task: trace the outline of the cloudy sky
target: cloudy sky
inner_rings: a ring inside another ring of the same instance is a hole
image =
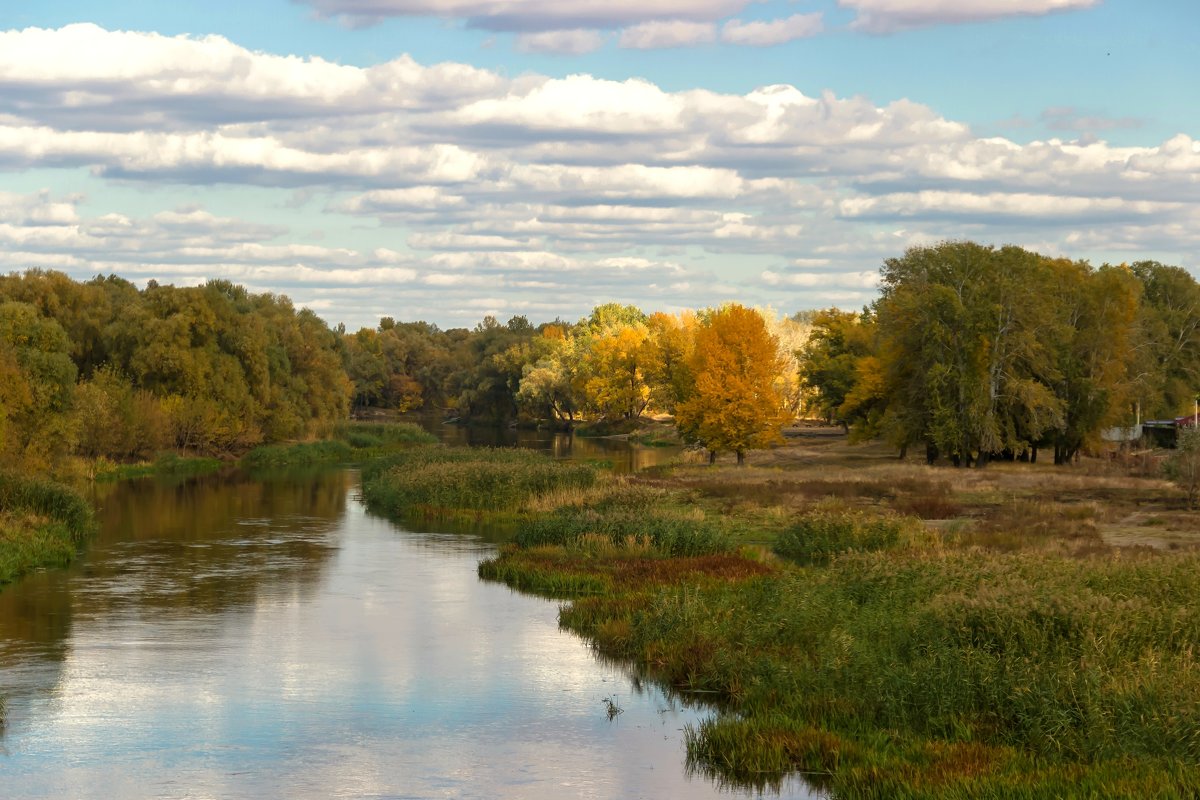
[[[734,300],[792,310],[869,303],[880,262],[914,244],[964,238],[1111,263],[1149,258],[1200,268],[1200,3],[1192,0],[218,0],[204,2],[59,0],[0,4],[0,271],[54,267],[81,279],[112,272],[135,281],[189,284],[216,277],[283,294],[352,329],[383,316],[471,326],[485,315],[576,319],[596,303],[614,300],[667,311]]]

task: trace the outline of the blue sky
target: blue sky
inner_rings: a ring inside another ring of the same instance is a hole
[[[1190,40],[1200,28],[1200,5],[1188,0],[784,0],[584,0],[303,0],[177,4],[72,2],[0,7],[0,269],[48,266],[81,277],[114,271],[133,280],[190,283],[217,276],[288,295],[334,322],[370,326],[382,315],[468,326],[487,313],[540,320],[581,315],[594,303],[615,299],[665,311],[736,300],[793,310],[870,302],[878,264],[909,246],[952,238],[1015,244],[1097,263],[1153,258],[1193,268],[1200,234],[1200,50]]]

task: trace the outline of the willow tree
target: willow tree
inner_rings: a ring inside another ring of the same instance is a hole
[[[781,439],[781,428],[790,416],[785,407],[785,399],[777,389],[776,378],[784,366],[777,340],[771,336],[759,314],[738,304],[730,304],[705,315],[697,329],[689,363],[692,380],[690,395],[676,406],[676,422],[683,437],[708,449],[712,459],[719,451],[734,451],[739,464],[744,464],[745,451],[765,447]]]
[[[1016,247],[991,248],[968,242],[946,242],[935,246],[911,248],[902,258],[887,260],[881,274],[882,296],[876,304],[880,358],[889,400],[885,427],[901,447],[924,440],[931,458],[944,453],[957,463],[1004,451],[1021,451],[1063,425],[1063,403],[1050,388],[1059,377],[1053,344],[1065,338],[1061,330],[1068,323],[1056,313],[1057,287],[1041,256]]]

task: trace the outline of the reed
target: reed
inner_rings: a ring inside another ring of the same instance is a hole
[[[588,490],[597,480],[597,470],[590,465],[561,463],[539,453],[518,450],[421,447],[391,455],[368,464],[363,470],[363,496],[372,509],[391,515],[454,513],[458,511],[516,513],[534,498],[554,493]]]
[[[286,445],[282,444],[260,446],[243,456],[240,463],[243,468],[250,470],[259,470],[322,463],[329,463],[350,460],[354,455],[354,451],[350,444],[335,439]]]
[[[79,547],[95,530],[96,525],[91,508],[77,492],[59,483],[0,472],[0,585],[7,583],[34,569],[45,566],[60,566],[69,563],[75,556]]]

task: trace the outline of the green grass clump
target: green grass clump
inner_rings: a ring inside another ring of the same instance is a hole
[[[336,440],[327,440],[286,445],[267,445],[256,448],[243,456],[240,462],[243,468],[255,470],[322,463],[327,463],[350,460],[354,456],[353,448],[345,442]]]
[[[219,470],[225,464],[221,460],[207,457],[184,457],[172,452],[165,452],[158,455],[153,462],[134,464],[117,464],[110,462],[99,464],[94,474],[95,480],[102,481],[126,480],[154,475],[171,476],[184,476],[205,474]]]
[[[534,497],[552,492],[590,488],[596,481],[596,470],[588,465],[557,462],[543,454],[524,450],[421,447],[391,455],[368,464],[363,471],[363,495],[370,507],[385,514],[398,515],[417,513],[490,512],[517,513]]]
[[[29,478],[9,473],[0,473],[0,585],[7,583],[38,567],[65,565],[73,559],[80,544],[95,531],[96,524],[91,508],[79,494],[66,486],[47,480]]]
[[[355,449],[381,449],[397,446],[408,446],[437,443],[437,438],[416,424],[404,422],[395,423],[359,422],[340,422],[334,429],[334,438],[345,442]]]
[[[821,564],[842,553],[883,550],[907,544],[915,544],[923,540],[932,541],[932,537],[918,521],[901,517],[873,516],[860,512],[840,509],[814,511],[803,516],[793,525],[780,534],[774,547],[776,553],[800,563]]]
[[[612,494],[595,503],[584,506],[570,506],[559,508],[548,514],[537,516],[523,527],[516,536],[516,545],[525,548],[553,545],[574,548],[585,539],[596,536],[604,537],[614,545],[648,547],[661,554],[671,556],[697,556],[729,551],[732,545],[726,526],[691,509],[675,504],[667,492],[643,487],[630,487]]]
[[[375,456],[401,448],[437,443],[437,439],[413,423],[388,423],[344,422],[335,426],[332,439],[291,444],[264,445],[254,449],[241,458],[241,464],[245,469],[256,470],[345,462]]]

